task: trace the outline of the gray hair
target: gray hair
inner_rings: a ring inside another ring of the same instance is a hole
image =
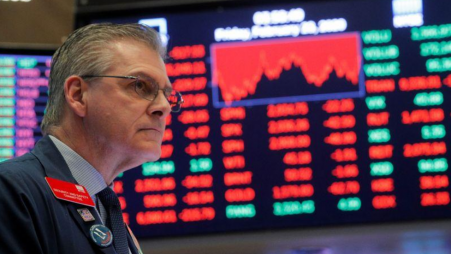
[[[52,128],[59,125],[62,119],[65,102],[64,89],[64,84],[66,79],[73,75],[83,76],[84,75],[99,75],[104,73],[113,63],[114,55],[109,52],[111,43],[123,39],[131,39],[135,41],[142,42],[158,53],[165,60],[166,49],[162,44],[158,33],[154,30],[144,25],[136,24],[121,24],[101,23],[99,24],[92,24],[78,29],[72,33],[58,50],[53,55],[49,80],[49,95],[45,114],[41,126],[41,130],[44,135],[49,134]]]

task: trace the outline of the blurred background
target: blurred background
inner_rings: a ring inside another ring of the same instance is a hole
[[[75,11],[75,1],[0,1],[0,20],[2,25],[0,28],[0,39],[2,44],[28,44],[31,46],[41,45],[47,47],[60,45],[66,36],[74,29]]]
[[[451,217],[448,161],[451,125],[451,4],[444,0],[288,0],[277,1],[223,0],[113,0],[0,0],[0,161],[27,153],[41,137],[39,125],[44,113],[51,56],[73,30],[88,24],[103,22],[146,24],[159,32],[168,52],[166,68],[174,88],[182,92],[185,100],[182,111],[169,117],[163,142],[161,159],[126,172],[115,181],[115,192],[119,195],[125,219],[139,239],[144,253],[180,254],[184,253],[297,254],[438,254],[451,253]]]

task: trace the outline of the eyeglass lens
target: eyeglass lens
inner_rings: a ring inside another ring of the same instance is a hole
[[[136,80],[135,89],[138,94],[142,97],[146,99],[151,101],[155,100],[158,95],[159,87],[157,83],[152,80],[139,77]],[[164,95],[170,104],[172,112],[176,112],[180,111],[182,98],[180,93],[170,88],[164,88],[163,91]]]

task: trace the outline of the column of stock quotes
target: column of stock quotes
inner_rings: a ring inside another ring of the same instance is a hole
[[[47,56],[12,55],[6,54],[0,54],[0,160],[3,161],[27,153],[34,147],[35,141],[41,137],[39,126],[43,116],[47,99],[47,88],[51,57]]]

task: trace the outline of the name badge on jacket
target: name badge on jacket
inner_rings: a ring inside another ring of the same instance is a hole
[[[88,206],[94,207],[95,205],[93,201],[85,187],[83,186],[60,180],[48,177],[44,177],[56,198],[70,202]]]

